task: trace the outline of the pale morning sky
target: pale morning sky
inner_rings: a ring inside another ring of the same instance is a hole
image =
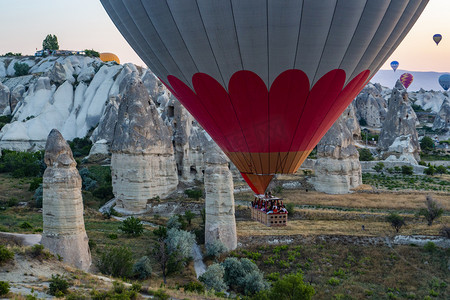
[[[122,63],[129,62],[144,66],[144,64],[122,37],[111,21],[98,0],[0,0],[0,55],[9,52],[18,52],[31,55],[38,49],[42,49],[42,42],[47,34],[55,34],[58,38],[60,48],[74,50],[94,49],[100,52],[112,52],[119,56]],[[414,71],[427,71],[450,72],[450,0],[430,0],[429,4],[413,28],[408,35],[382,68],[383,69],[390,69],[389,64],[394,59],[400,62],[400,69]],[[443,38],[438,47],[431,38],[436,33],[442,34]]]

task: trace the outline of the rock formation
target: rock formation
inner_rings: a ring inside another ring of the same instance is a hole
[[[353,104],[355,107],[357,120],[367,124],[367,126],[374,127],[380,127],[385,120],[387,108],[387,104],[385,100],[382,95],[383,88],[379,84],[375,84],[369,83],[354,100]]]
[[[410,102],[408,98],[408,94],[401,83],[398,80],[392,91],[389,101],[388,112],[379,137],[379,147],[383,153],[383,157],[387,160],[409,162],[416,165],[420,158],[419,156],[420,146],[416,129],[417,117],[414,111],[411,107]]]
[[[205,161],[206,167],[204,180],[205,192],[206,196],[205,201],[206,222],[205,227],[205,243],[211,243],[218,239],[230,250],[237,248],[237,241],[235,217],[233,186],[233,178],[228,166],[229,166],[228,160],[223,152],[214,144],[209,148],[205,154]]]
[[[134,213],[140,213],[147,210],[147,202],[155,197],[164,198],[176,190],[178,181],[171,137],[169,130],[160,117],[157,110],[144,85],[135,72],[126,79],[127,83],[119,109],[117,123],[111,148],[111,165],[113,190],[116,200],[116,209],[123,212]]]
[[[358,132],[359,127],[355,127],[356,119],[353,108],[351,104],[334,124],[317,145],[317,154],[318,158],[314,167],[315,171],[315,176],[312,182],[316,190],[331,194],[340,194],[347,193],[352,189],[362,184],[361,166],[359,160],[359,154],[354,144],[353,136],[353,132]]]
[[[3,85],[0,81],[0,114],[1,114],[5,115],[10,113],[10,90],[7,86]]]
[[[450,131],[450,103],[448,99],[445,99],[434,121],[432,129],[437,130]]]
[[[49,133],[45,149],[45,162],[47,166],[43,178],[43,224],[42,245],[52,253],[60,255],[64,261],[86,271],[91,264],[91,256],[88,244],[88,238],[84,227],[83,208],[83,201],[81,191],[82,183],[81,178],[76,168],[76,163],[73,157],[71,149],[58,130],[54,129]]]

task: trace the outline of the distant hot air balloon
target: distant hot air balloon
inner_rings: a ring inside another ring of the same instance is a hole
[[[438,80],[440,85],[441,85],[444,90],[447,91],[450,87],[450,74],[444,74],[440,76]]]
[[[442,35],[440,34],[435,34],[433,37],[433,39],[437,46],[439,43],[442,39]]]
[[[400,80],[404,87],[407,89],[413,81],[413,75],[409,73],[405,73],[400,76]]]
[[[354,0],[339,1],[295,0],[277,1],[247,0],[180,0],[101,0],[106,11],[121,33],[140,57],[197,120],[236,166],[255,193],[263,194],[275,174],[295,172],[327,131],[365,85],[390,56],[409,31],[427,4],[428,0],[393,1],[389,0],[368,1]]]
[[[391,67],[394,71],[395,72],[399,65],[399,62],[397,61],[392,61],[390,64]]]
[[[100,59],[105,62],[112,61],[114,61],[120,64],[120,61],[116,54],[110,53],[104,52],[106,53],[100,53]]]

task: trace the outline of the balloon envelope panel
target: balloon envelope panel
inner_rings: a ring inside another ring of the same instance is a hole
[[[357,0],[289,0],[283,1],[265,0],[127,0],[101,0],[102,4],[121,33],[147,65],[174,94],[218,144],[258,192],[263,192],[264,186],[275,173],[294,173],[311,151],[348,105],[392,53],[411,28],[427,4],[427,0],[394,1],[386,0],[371,1]]]

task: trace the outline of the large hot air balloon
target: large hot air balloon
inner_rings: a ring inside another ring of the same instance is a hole
[[[114,61],[120,64],[120,61],[116,54],[106,52],[104,53],[100,53],[100,59],[105,62]]]
[[[438,80],[442,88],[446,91],[450,88],[450,74],[444,74],[440,76]]]
[[[379,1],[365,0],[288,0],[284,1],[264,0],[101,0],[105,9],[121,33],[141,58],[189,111],[216,142],[239,170],[253,191],[263,194],[274,174],[295,172],[327,131],[359,92],[393,52],[409,31],[427,4],[429,0]]]
[[[400,80],[404,87],[407,89],[413,81],[413,75],[409,73],[404,73],[400,76]]]
[[[435,34],[433,37],[433,39],[437,46],[439,43],[442,39],[442,35],[440,34]]]
[[[395,72],[399,65],[399,62],[397,61],[392,61],[390,64],[391,67],[394,71]]]

